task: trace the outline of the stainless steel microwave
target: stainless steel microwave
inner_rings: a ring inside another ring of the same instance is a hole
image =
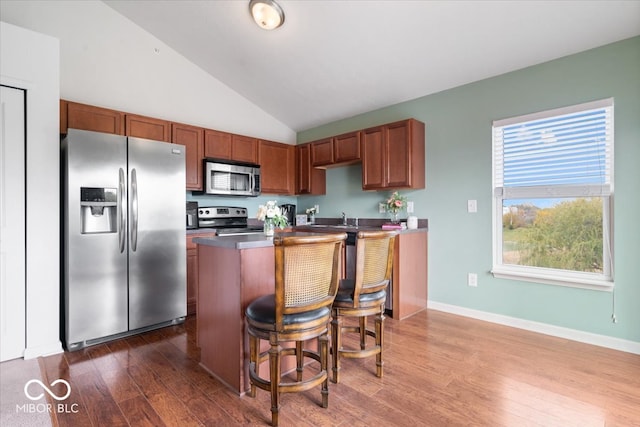
[[[227,195],[248,196],[257,196],[261,194],[260,173],[260,167],[257,165],[224,163],[217,161],[205,160],[205,194]]]

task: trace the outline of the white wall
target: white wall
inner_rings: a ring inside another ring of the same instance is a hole
[[[0,1],[0,15],[3,21],[56,37],[60,40],[60,96],[65,99],[184,123],[293,144],[297,138],[295,132],[193,64],[151,35],[100,1],[87,0],[79,1]]]
[[[59,125],[59,42],[54,38],[0,22],[0,80],[2,84],[27,89],[26,203],[27,201],[26,224],[27,233],[26,240],[26,329],[27,337],[24,357],[27,359],[63,351],[59,335],[60,292],[59,271]],[[41,214],[44,207],[46,215]]]

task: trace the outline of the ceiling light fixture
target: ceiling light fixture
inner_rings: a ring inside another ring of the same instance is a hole
[[[250,0],[249,9],[254,20],[262,29],[271,30],[277,28],[283,24],[285,17],[282,8],[273,0]]]

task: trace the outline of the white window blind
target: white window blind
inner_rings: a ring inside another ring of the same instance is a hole
[[[494,187],[497,195],[507,198],[527,197],[539,192],[540,186],[548,188],[550,196],[564,197],[594,195],[609,195],[611,191],[611,178],[613,126],[612,121],[612,99],[503,120],[494,122]]]

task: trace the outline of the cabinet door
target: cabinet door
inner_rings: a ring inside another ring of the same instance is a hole
[[[261,167],[261,174],[262,192],[269,194],[277,194],[290,195],[295,193],[295,146],[269,141],[259,140],[259,163]]]
[[[207,129],[205,131],[204,156],[208,158],[231,160],[231,145],[232,135],[228,133]]]
[[[337,136],[333,138],[334,143],[335,163],[346,163],[361,161],[361,148],[360,146],[361,132],[357,131]]]
[[[425,123],[412,119],[386,125],[387,129],[387,138],[386,153],[387,163],[386,186],[390,188],[409,188],[416,189],[425,188]]]
[[[386,186],[385,174],[386,156],[385,136],[386,128],[383,126],[367,129],[362,132],[362,158],[363,162],[362,171],[362,186],[364,190],[376,189],[380,189]]]
[[[410,186],[410,163],[409,159],[410,153],[410,139],[409,122],[406,121],[386,126],[386,131],[387,139],[385,146],[386,166],[385,164],[386,173],[385,182],[387,187],[406,187]]]
[[[127,136],[137,137],[142,138],[159,141],[170,142],[171,138],[171,129],[170,122],[163,120],[148,117],[129,114],[126,114],[125,118],[126,122],[125,129]]]
[[[311,148],[309,143],[296,146],[296,194],[301,194],[322,195],[326,194],[326,170],[322,169],[314,168],[311,165]]]
[[[236,161],[257,164],[258,162],[258,139],[240,135],[232,135],[231,152],[231,159]]]
[[[124,113],[118,111],[77,103],[67,101],[67,127],[77,129],[93,131],[121,135],[125,135],[125,128]]]
[[[185,146],[186,189],[191,190],[202,190],[203,178],[202,166],[204,139],[204,129],[188,125],[176,123],[172,123],[172,143],[179,144]]]
[[[311,163],[313,167],[321,166],[325,166],[333,164],[335,160],[334,158],[333,141],[332,137],[318,141],[312,142],[310,146],[311,150]]]

